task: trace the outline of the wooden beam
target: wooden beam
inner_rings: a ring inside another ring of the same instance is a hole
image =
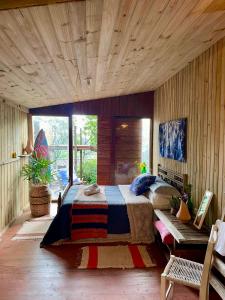
[[[42,6],[52,4],[69,2],[80,1],[86,1],[84,0],[21,0],[23,1],[17,0],[11,0],[9,1],[0,1],[0,10],[5,10],[22,8],[34,6]]]
[[[28,140],[32,142],[32,145],[34,145],[33,129],[32,116],[33,115],[29,114],[27,115],[28,129]]]
[[[71,186],[73,183],[73,124],[72,115],[70,115],[69,118],[69,179]]]

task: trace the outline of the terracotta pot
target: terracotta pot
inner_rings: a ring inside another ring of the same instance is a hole
[[[24,152],[25,150],[27,154],[31,154],[33,151],[34,150],[31,140],[28,139],[26,147],[24,148]]]
[[[190,221],[191,220],[191,216],[189,212],[187,204],[182,200],[181,199],[180,206],[180,207],[176,215],[177,218],[184,223],[186,223]]]

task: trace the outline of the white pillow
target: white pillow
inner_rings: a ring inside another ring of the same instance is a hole
[[[174,187],[167,183],[162,181],[163,182],[158,182],[158,181],[156,182],[150,186],[150,190],[154,193],[163,194],[165,195],[176,196],[178,197],[181,196],[180,192]]]
[[[148,197],[149,198],[151,203],[153,207],[153,209],[162,209],[162,210],[166,209],[170,209],[170,200],[171,196],[168,197],[167,195],[154,193],[150,191]]]
[[[154,209],[170,209],[170,201],[172,196],[175,196],[180,197],[181,195],[177,189],[167,183],[163,182],[156,182],[150,186],[150,189],[148,197],[150,200],[152,204]]]

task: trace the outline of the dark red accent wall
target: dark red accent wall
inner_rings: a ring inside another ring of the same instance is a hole
[[[104,99],[84,101],[73,103],[51,106],[39,108],[31,109],[30,112],[32,115],[65,116],[73,114],[90,114],[98,116],[98,179],[98,184],[110,185],[114,183],[114,158],[115,146],[113,140],[113,119],[115,116],[126,117],[134,117],[149,118],[153,119],[154,103],[154,92],[146,92],[144,93],[114,97]]]
[[[114,97],[105,99],[94,100],[78,102],[74,103],[73,112],[75,114],[94,114],[100,116],[108,117],[115,116],[125,116],[142,117],[146,117],[153,116],[154,104],[154,92],[148,92],[144,93],[130,95]]]

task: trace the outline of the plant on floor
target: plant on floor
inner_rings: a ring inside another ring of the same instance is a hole
[[[24,165],[21,172],[22,177],[27,180],[31,183],[30,190],[30,204],[31,212],[34,217],[38,217],[49,213],[49,206],[51,197],[50,193],[48,189],[48,185],[51,181],[54,175],[51,169],[51,164],[54,163],[47,158],[38,156],[36,152],[34,151],[29,159],[29,163]]]

